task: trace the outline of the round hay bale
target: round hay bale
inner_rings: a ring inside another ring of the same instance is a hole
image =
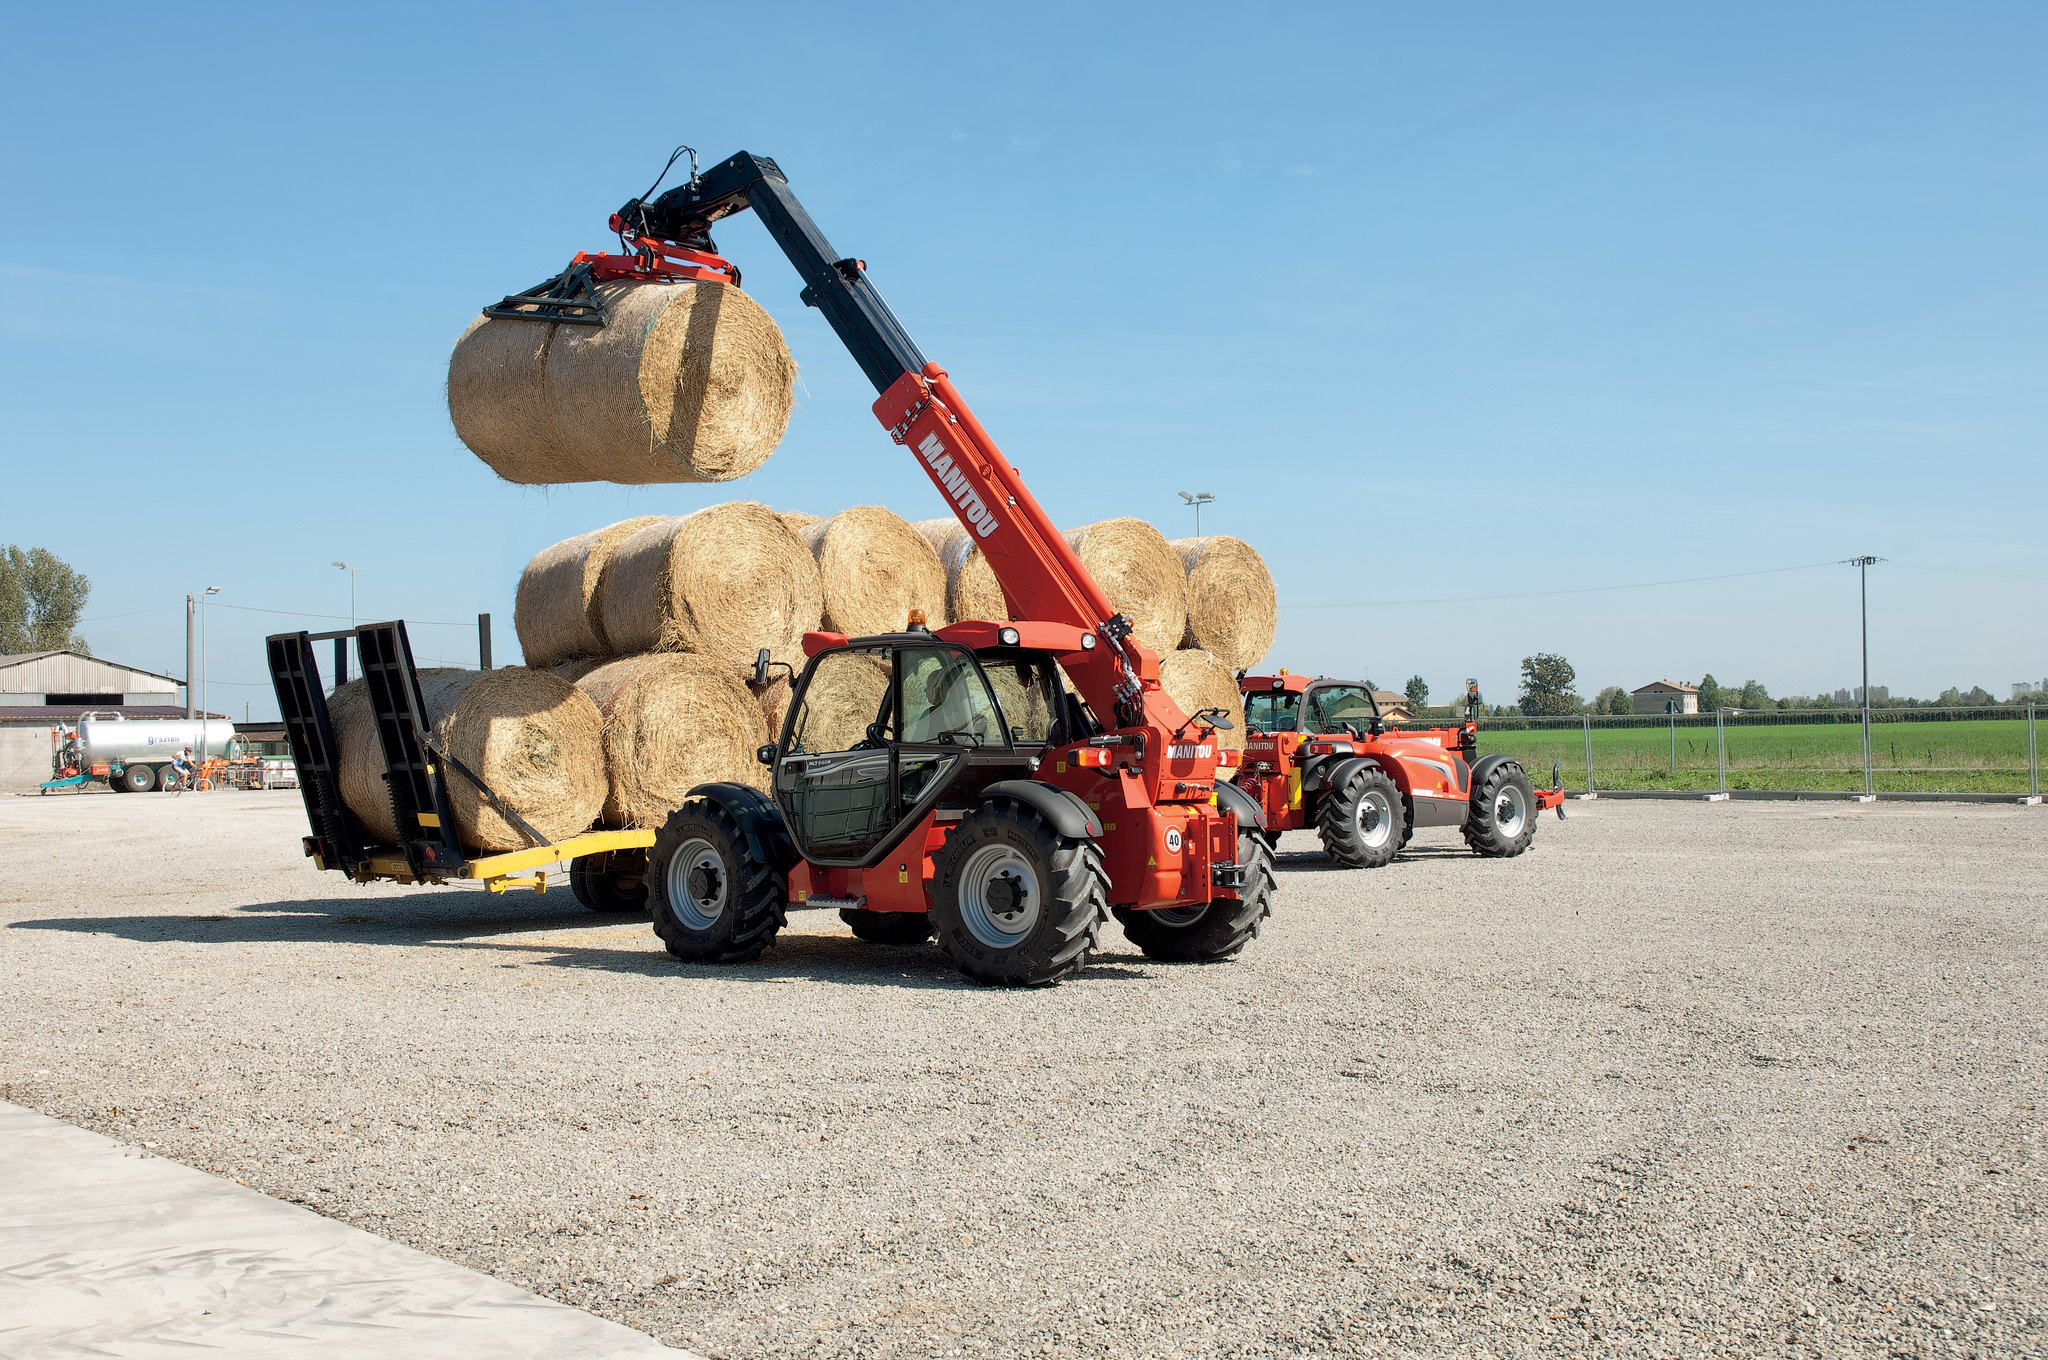
[[[1277,597],[1271,573],[1261,555],[1245,541],[1231,536],[1215,535],[1171,541],[1187,573],[1190,599],[1187,629],[1179,645],[1207,651],[1235,672],[1256,666],[1271,648],[1277,627]]]
[[[759,649],[766,646],[776,659],[800,664],[802,634],[819,629],[823,596],[817,565],[809,550],[773,511],[755,502],[733,502],[708,507],[679,519],[664,519],[640,529],[617,547],[605,572],[601,604],[603,634],[615,650],[634,654],[659,650],[688,652],[716,660],[742,672],[751,672]]]
[[[946,577],[946,603],[944,623],[977,620],[1003,621],[1011,618],[1007,600],[987,558],[958,518],[948,517],[917,522],[910,526],[934,548]]]
[[[1233,671],[1209,653],[1195,649],[1168,652],[1160,660],[1161,685],[1190,718],[1201,709],[1216,707],[1224,709],[1233,725],[1232,729],[1215,731],[1214,736],[1220,747],[1242,750],[1245,742],[1246,722],[1242,699]]]
[[[796,737],[804,751],[815,754],[849,750],[866,737],[867,728],[876,721],[890,683],[891,671],[888,658],[859,653],[844,653],[823,664],[808,687]]]
[[[558,663],[548,668],[550,673],[572,684],[576,683],[591,671],[607,663],[608,658],[597,656],[585,656]]]
[[[606,798],[602,722],[594,703],[572,685],[544,671],[509,666],[486,672],[441,668],[418,671],[422,698],[437,741],[492,789],[505,804],[552,842],[582,833],[598,815]],[[384,776],[385,764],[363,680],[341,686],[327,702],[340,750],[340,793],[370,836],[387,844],[396,840],[397,828]],[[527,848],[527,840],[486,803],[469,781],[451,770],[447,781],[459,839],[472,852],[489,853]]]
[[[526,484],[595,481],[637,484],[726,481],[758,469],[780,441],[792,406],[796,369],[776,324],[750,296],[730,285],[686,281],[671,283],[614,282],[597,287],[608,318],[603,327],[479,317],[466,330],[451,355],[447,391],[450,416],[462,441],[506,480]]]
[[[1188,578],[1178,556],[1158,529],[1136,518],[1116,518],[1066,531],[1065,538],[1107,597],[1113,610],[1130,618],[1137,640],[1163,657],[1178,647],[1188,624]]]
[[[793,689],[793,677],[777,672],[766,685],[747,684],[765,723],[765,741],[770,743],[779,742]]]
[[[821,517],[802,512],[782,511],[777,515],[792,531],[800,536],[810,527],[820,522]]]
[[[903,630],[911,609],[923,610],[931,627],[942,626],[946,616],[946,577],[937,554],[926,537],[893,512],[878,506],[855,507],[806,527],[801,534],[818,563],[823,591],[822,628],[854,637]]]
[[[701,658],[670,653],[656,653],[613,660],[585,674],[576,686],[595,703],[603,719],[603,747],[610,788],[601,813],[603,824],[613,827],[660,828],[697,784],[733,781],[765,788],[767,771],[754,758],[761,741],[762,714],[746,684],[724,666]]]
[[[568,658],[603,655],[611,650],[601,628],[601,594],[604,570],[617,546],[639,529],[659,521],[659,517],[643,515],[559,542],[535,555],[520,577],[515,604],[515,628],[527,666],[547,669]]]

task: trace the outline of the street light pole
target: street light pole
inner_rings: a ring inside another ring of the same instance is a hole
[[[200,657],[201,679],[200,738],[200,763],[204,763],[208,753],[208,723],[210,712],[210,695],[207,683],[207,659],[205,606],[207,598],[219,592],[220,587],[208,586],[199,598],[200,612]]]
[[[1185,503],[1193,508],[1195,515],[1195,533],[1198,538],[1201,534],[1200,525],[1201,506],[1212,502],[1215,498],[1213,494],[1208,492],[1192,493],[1182,491],[1177,493]]]
[[[1862,661],[1861,714],[1863,761],[1865,780],[1864,796],[1867,800],[1875,797],[1871,769],[1871,692],[1868,661],[1867,584],[1867,567],[1885,560],[1869,554],[1847,559],[1845,563],[1859,568],[1859,603]]]
[[[332,565],[349,573],[351,585],[351,612],[350,617],[351,629],[355,628],[356,606],[356,575],[360,569],[352,567],[340,561],[334,561]]]

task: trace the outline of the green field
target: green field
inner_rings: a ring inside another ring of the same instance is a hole
[[[1873,785],[1880,792],[1970,792],[2024,794],[2029,791],[2026,721],[1986,719],[1950,721],[1873,721],[1872,733]],[[1737,723],[1726,726],[1729,789],[1860,791],[1863,787],[1860,727],[1854,723],[1816,724]],[[1592,733],[1592,782],[1595,790],[1663,789],[1706,792],[1720,787],[1716,732],[1711,723],[1677,728],[1675,767],[1670,727],[1656,720],[1595,727]],[[1503,752],[1518,758],[1538,785],[1548,785],[1555,761],[1565,788],[1586,789],[1586,736],[1578,726],[1544,730],[1490,730],[1482,719],[1479,735],[1479,753]]]

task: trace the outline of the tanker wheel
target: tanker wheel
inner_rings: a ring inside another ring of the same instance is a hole
[[[786,921],[787,882],[774,865],[753,860],[748,854],[745,835],[730,814],[709,799],[692,799],[670,815],[648,853],[647,889],[653,928],[672,955],[692,963],[732,963],[751,962],[770,946]]]
[[[647,911],[648,892],[645,867],[628,870],[611,866],[612,855],[583,856],[571,861],[569,873],[571,890],[577,901],[591,911],[601,913],[643,913]]]
[[[1511,857],[1525,852],[1535,836],[1537,803],[1533,788],[1521,766],[1511,760],[1495,765],[1474,790],[1462,835],[1473,852],[1486,857]]]
[[[838,913],[857,938],[873,943],[896,946],[912,946],[921,944],[931,937],[933,929],[928,914],[908,912],[881,912],[858,908],[842,909]]]
[[[158,782],[154,769],[147,765],[135,764],[125,766],[123,772],[118,781],[118,786],[122,791],[133,792],[147,792],[156,787]]]
[[[1097,946],[1107,911],[1108,879],[1100,848],[1091,840],[1061,836],[1035,809],[999,803],[985,806],[959,823],[939,853],[929,921],[940,950],[963,975],[989,986],[1042,986],[1056,984],[1080,972]]]
[[[1148,910],[1117,906],[1113,911],[1127,938],[1149,958],[1171,962],[1214,962],[1234,957],[1257,935],[1264,919],[1269,916],[1274,883],[1272,850],[1257,829],[1239,831],[1237,853],[1247,875],[1236,897],[1215,897],[1208,903]]]
[[[1353,775],[1341,789],[1325,794],[1320,805],[1317,828],[1324,849],[1336,863],[1348,868],[1376,868],[1388,864],[1406,841],[1406,819],[1400,791],[1383,770],[1366,766]]]

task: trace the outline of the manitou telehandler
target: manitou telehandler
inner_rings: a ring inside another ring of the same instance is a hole
[[[1457,827],[1476,854],[1492,857],[1517,856],[1529,847],[1541,809],[1562,809],[1562,789],[1535,790],[1521,766],[1506,755],[1476,756],[1477,726],[1473,716],[1456,728],[1404,729],[1389,726],[1369,685],[1287,673],[1240,678],[1248,729],[1236,786],[1259,803],[1270,843],[1284,830],[1315,826],[1325,851],[1342,866],[1383,867],[1422,827]],[[1477,706],[1474,685],[1467,708]]]
[[[1157,656],[1139,643],[938,364],[928,362],[869,281],[864,262],[836,253],[799,203],[773,160],[740,152],[658,197],[632,199],[610,219],[625,253],[577,256],[562,274],[486,309],[492,317],[605,325],[602,282],[738,282],[709,235],[713,223],[751,207],[803,278],[802,301],[819,309],[880,394],[872,411],[953,507],[1001,581],[1010,617],[928,629],[914,616],[900,633],[862,637],[810,632],[780,739],[758,753],[772,769],[772,798],[735,782],[701,785],[653,836],[651,847],[596,845],[573,866],[584,896],[644,894],[657,933],[680,959],[724,963],[752,960],[774,941],[790,904],[837,907],[860,938],[896,944],[934,938],[961,973],[1000,986],[1054,984],[1083,969],[1110,914],[1145,955],[1169,961],[1220,960],[1239,953],[1269,913],[1273,866],[1256,802],[1216,775],[1236,759],[1211,733],[1230,724],[1221,708],[1186,715],[1160,687]],[[400,834],[452,855],[438,822],[424,830],[399,806]],[[407,654],[403,681],[379,707],[421,712]],[[391,723],[394,754],[444,775],[403,741],[418,720]],[[319,685],[292,689],[302,708],[320,708]],[[324,710],[302,728],[331,740]],[[315,832],[347,815],[315,811]]]

